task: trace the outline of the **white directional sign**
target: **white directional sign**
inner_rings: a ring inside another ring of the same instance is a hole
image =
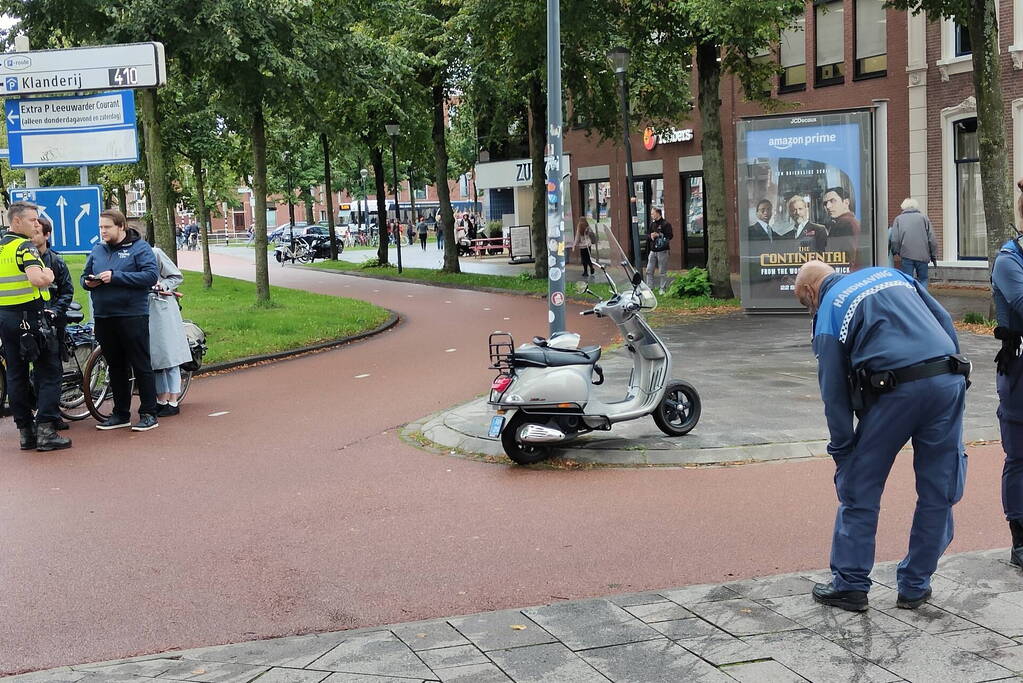
[[[155,42],[51,50],[5,53],[0,58],[0,96],[100,90],[115,88],[141,88],[162,86],[166,81],[166,67],[163,44]]]
[[[134,97],[132,90],[75,97],[9,99],[5,101],[5,113],[11,152],[10,157],[12,167],[19,168],[95,165],[137,162],[139,158]]]
[[[20,188],[11,190],[11,201],[27,201],[36,205],[41,215],[49,218],[53,226],[51,240],[53,248],[64,253],[89,253],[94,245],[99,241],[99,215],[102,208],[102,188],[98,186],[74,187]]]

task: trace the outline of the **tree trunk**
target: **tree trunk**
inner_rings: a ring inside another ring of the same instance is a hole
[[[460,273],[454,217],[450,199],[450,190],[448,182],[448,153],[446,147],[446,130],[444,116],[446,102],[443,85],[436,83],[432,86],[433,124],[432,133],[436,173],[436,189],[438,197],[442,222],[441,231],[444,248],[443,272]]]
[[[176,263],[176,244],[173,226],[169,221],[169,199],[167,191],[168,174],[157,113],[157,96],[154,88],[141,89],[141,109],[149,180],[147,184],[152,202],[149,209],[154,221],[155,243]]]
[[[973,50],[972,57],[977,114],[981,181],[987,240],[989,269],[993,269],[996,257],[1002,245],[1013,236],[1014,212],[1012,203],[1011,174],[1008,158],[1008,143],[1006,139],[998,46],[999,36],[997,19],[998,7],[996,0],[971,0],[968,27]]]
[[[325,132],[320,134],[324,157],[324,177],[330,250],[330,259],[336,261],[338,258],[338,246],[337,237],[335,233],[335,223],[332,188],[332,179],[329,142],[328,137]]]
[[[373,145],[370,149],[371,163],[373,167],[374,175],[377,211],[379,240],[378,249],[378,262],[382,265],[388,264],[388,243],[389,239],[387,225],[386,194],[383,157],[382,149]]]
[[[118,203],[121,211],[126,217],[128,214],[127,193],[126,188],[122,185],[118,185],[117,189],[118,199]]]
[[[532,185],[533,195],[531,229],[532,248],[534,259],[534,276],[538,279],[548,279],[548,267],[546,238],[547,232],[547,215],[545,181],[546,177],[545,151],[547,136],[546,99],[540,77],[536,76],[530,79],[528,86],[529,132],[528,140],[532,165]]]
[[[195,177],[197,196],[197,212],[199,220],[203,267],[203,280],[204,288],[209,289],[212,285],[213,280],[209,252],[209,234],[207,222],[208,216],[205,197],[204,172],[201,157],[197,156],[193,160],[193,170]]]
[[[312,196],[313,188],[311,187],[306,189],[308,193],[304,201],[305,207],[305,220],[308,225],[314,225],[316,222],[314,214],[313,201]]]
[[[252,188],[255,200],[254,213],[254,231],[257,305],[266,305],[270,304],[270,295],[267,254],[267,233],[266,224],[267,204],[266,153],[265,122],[261,98],[253,109],[251,128],[253,163]]]
[[[698,75],[698,103],[701,119],[705,203],[706,207],[705,224],[708,236],[708,276],[711,282],[713,296],[720,298],[731,298],[733,294],[730,275],[727,240],[728,232],[725,199],[725,170],[720,112],[721,104],[719,91],[720,77],[719,49],[717,45],[704,42],[697,45],[696,56]]]

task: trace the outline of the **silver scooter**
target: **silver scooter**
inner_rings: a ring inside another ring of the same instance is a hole
[[[533,464],[551,457],[553,448],[592,431],[610,431],[612,424],[651,415],[659,430],[670,436],[684,436],[696,426],[702,412],[699,394],[689,382],[671,379],[672,364],[670,351],[642,317],[642,310],[653,310],[658,302],[652,291],[630,264],[609,229],[598,240],[598,253],[607,254],[617,277],[613,277],[604,264],[593,260],[607,280],[610,295],[606,300],[582,282],[577,291],[604,299],[583,314],[609,318],[617,325],[634,364],[628,386],[622,399],[605,403],[593,395],[593,387],[604,383],[603,371],[597,363],[601,354],[600,346],[579,347],[580,335],[561,331],[548,339],[538,338],[515,349],[511,335],[498,331],[489,336],[491,368],[499,371],[492,385],[488,403],[497,411],[490,420],[489,437],[501,439],[504,452],[517,464]]]

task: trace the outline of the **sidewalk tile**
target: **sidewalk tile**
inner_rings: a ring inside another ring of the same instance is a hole
[[[737,636],[741,636],[799,629],[799,624],[773,610],[745,598],[740,599],[698,604],[691,608],[693,612],[727,632]],[[794,599],[805,601],[805,597],[801,596]]]
[[[1011,647],[1018,645],[1016,641],[984,628],[975,627],[967,630],[936,634],[942,639],[960,648],[970,652],[980,653],[998,648]]]
[[[1017,674],[1023,673],[1023,645],[1018,646],[993,649],[983,652],[977,653],[981,656],[996,663]]]
[[[462,645],[453,647],[427,650],[419,653],[420,657],[428,667],[434,670],[469,665],[490,663],[487,657],[475,647],[471,645]]]
[[[107,676],[127,676],[156,677],[170,670],[179,664],[178,659],[159,658],[147,660],[135,661],[111,665],[90,670],[94,673],[101,673]]]
[[[6,678],[4,681],[10,683],[76,683],[86,677],[89,672],[85,671],[75,671],[68,667],[28,673]]]
[[[805,683],[807,679],[800,676],[775,660],[730,665],[721,670],[742,683]]]
[[[668,640],[656,640],[588,650],[578,653],[585,660],[615,683],[675,683],[679,681],[694,682],[726,682],[730,679],[708,663]]]
[[[441,670],[437,673],[443,683],[512,683],[510,679],[494,664],[475,665]]]
[[[130,675],[114,675],[91,672],[86,678],[80,679],[81,683],[154,683],[155,678]]]
[[[843,647],[908,680],[915,681],[940,681],[944,683],[970,683],[993,680],[1007,676],[1011,671],[977,655],[960,649],[941,639],[926,633],[874,634],[846,639],[837,643]]]
[[[962,631],[974,628],[975,624],[952,613],[930,604],[926,603],[913,610],[900,609],[896,607],[880,610],[885,614],[917,628],[927,633],[938,634],[955,631]]]
[[[765,654],[813,683],[833,683],[838,680],[847,683],[891,683],[902,678],[814,633],[802,630],[748,637],[748,642],[760,648]]]
[[[689,607],[699,603],[733,599],[739,597],[739,594],[724,586],[714,585],[699,585],[674,590],[660,591],[662,596],[685,607]]]
[[[421,679],[417,677],[412,679],[403,677],[380,676],[346,673],[331,673],[322,683],[421,683]],[[436,681],[436,678],[431,678],[430,681]],[[263,679],[256,679],[261,682]]]
[[[681,646],[705,660],[717,666],[747,662],[768,658],[761,649],[743,640],[727,634],[723,633],[719,635],[712,635],[675,641]]]
[[[409,624],[395,627],[391,630],[415,652],[425,650],[465,645],[469,642],[450,625],[444,621]]]
[[[628,606],[623,608],[628,612],[645,623],[659,622],[689,618],[693,616],[691,612],[673,602],[667,601],[642,605]]]
[[[816,603],[808,596],[793,596],[764,601],[764,604],[802,626],[829,638],[840,638],[897,631],[912,631],[914,627],[875,609],[869,609],[864,612],[851,612]]]
[[[651,627],[655,629],[671,640],[679,640],[714,635],[722,636],[728,634],[703,619],[695,617],[677,620],[652,623]]]
[[[192,681],[199,683],[247,683],[270,668],[266,666],[256,666],[243,664],[191,661],[178,661],[170,668],[158,677],[161,680]]]
[[[258,678],[259,683],[322,683],[326,677],[331,675],[327,672],[313,671],[289,668],[273,668]]]
[[[1023,606],[1002,598],[998,595],[959,585],[953,588],[946,579],[939,590],[936,586],[930,602],[976,624],[1009,637],[1023,636]]]
[[[328,653],[311,664],[309,668],[350,673],[425,679],[434,677],[432,673],[412,650],[390,632],[384,631],[357,636],[344,641]]]
[[[964,556],[956,555],[943,558],[938,565],[937,574],[972,588],[992,593],[1002,593],[1020,590],[1021,581],[1020,571],[1007,562],[1009,553],[1007,549],[996,557],[992,556]]]
[[[607,683],[607,679],[577,655],[560,643],[554,643],[504,650],[498,650],[488,653],[492,660],[517,683]]]
[[[801,576],[787,576],[760,578],[725,584],[727,588],[750,600],[759,600],[796,595],[809,595],[813,588],[814,583]]]
[[[485,652],[492,650],[551,643],[557,640],[518,610],[504,610],[496,612],[485,613],[448,620],[449,624],[480,649]],[[525,629],[512,628],[525,625]]]
[[[571,650],[586,649],[661,638],[661,634],[647,626],[620,607],[602,599],[554,604],[522,611]]]
[[[302,668],[331,650],[347,637],[342,633],[329,633],[289,637],[251,642],[209,647],[184,651],[179,654],[184,659],[202,661]]]
[[[666,599],[658,593],[654,592],[645,592],[643,593],[637,593],[617,595],[608,597],[608,600],[621,607],[629,607],[662,602]]]

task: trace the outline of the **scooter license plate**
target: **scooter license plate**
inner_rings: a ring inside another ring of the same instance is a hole
[[[500,436],[505,418],[503,415],[494,415],[491,420],[488,435],[491,439]]]

